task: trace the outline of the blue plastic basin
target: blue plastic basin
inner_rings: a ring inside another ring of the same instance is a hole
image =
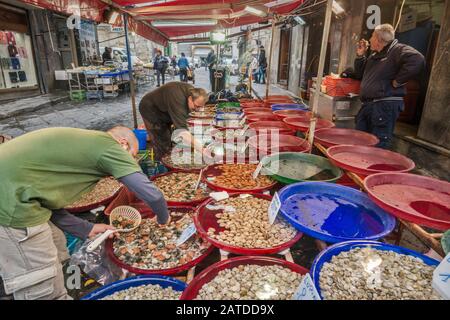
[[[391,251],[395,252],[400,254],[409,255],[419,258],[426,264],[432,266],[436,266],[440,263],[438,261],[421,254],[415,251],[401,247],[389,244],[387,244],[375,241],[349,241],[335,244],[322,251],[315,259],[310,270],[310,274],[314,282],[316,288],[318,292],[322,298],[320,286],[320,273],[323,266],[325,262],[330,262],[333,256],[337,255],[345,251],[349,251],[356,248],[371,247],[376,250]]]
[[[352,240],[374,240],[384,237],[394,229],[396,222],[395,218],[374,204],[366,194],[353,188],[331,183],[321,182],[302,182],[289,185],[280,190],[279,194],[282,205],[280,212],[296,229],[313,237],[327,242],[334,243]]]
[[[303,104],[272,104],[271,107],[272,111],[287,110],[308,110],[307,106]]]
[[[109,284],[98,289],[83,297],[81,300],[99,300],[116,292],[124,290],[133,287],[152,284],[153,285],[159,285],[164,288],[171,286],[173,290],[180,291],[180,293],[186,289],[187,284],[183,282],[173,278],[165,276],[155,275],[143,275],[125,279]]]

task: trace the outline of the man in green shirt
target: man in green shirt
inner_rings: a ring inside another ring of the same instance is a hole
[[[203,153],[206,157],[210,157],[208,151],[202,148],[201,143],[196,140],[190,133],[188,129],[187,119],[189,118],[189,113],[205,106],[208,99],[207,92],[201,88],[195,88],[191,85],[183,82],[171,82],[146,94],[140,102],[139,107],[140,113],[143,119],[148,133],[150,137],[150,144],[154,151],[155,155],[155,159],[160,160],[170,150],[172,139],[172,124],[180,137],[186,145],[192,145],[198,151]]]
[[[59,258],[56,238],[64,237],[59,228],[81,238],[93,237],[113,227],[103,224],[91,224],[68,213],[63,209],[91,190],[100,179],[109,176],[116,178],[146,203],[156,213],[159,224],[168,223],[169,219],[166,203],[162,194],[148,179],[143,173],[133,157],[137,154],[138,142],[132,131],[124,127],[115,127],[107,132],[103,132],[71,128],[51,128],[34,131],[0,145],[0,276],[3,280],[4,290],[7,295],[13,294],[15,299],[69,299],[63,281],[62,267]]]

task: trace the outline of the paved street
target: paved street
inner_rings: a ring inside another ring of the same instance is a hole
[[[133,127],[131,104],[131,100],[129,94],[121,94],[118,98],[106,99],[102,101],[92,100],[79,103],[71,101],[59,103],[53,106],[49,106],[36,111],[30,112],[23,114],[0,120],[0,133],[16,136],[35,130],[47,127],[56,127],[58,126],[105,130],[115,125],[121,124],[129,127]],[[195,86],[202,87],[209,91],[210,89],[208,72],[202,68],[196,69],[196,81]],[[137,107],[143,95],[154,88],[148,86],[139,88],[136,99]],[[265,86],[256,84],[255,89],[258,91],[259,95],[263,95]],[[237,77],[231,77],[231,85],[237,84]],[[280,94],[280,90],[273,87],[273,94]],[[142,122],[138,114],[138,122]]]

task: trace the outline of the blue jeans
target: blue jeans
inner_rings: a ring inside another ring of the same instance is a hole
[[[396,121],[400,113],[404,107],[404,101],[378,101],[374,102],[363,103],[362,107],[356,117],[356,129],[358,130],[367,132],[377,136],[380,141],[376,147],[387,149],[391,146]]]
[[[265,75],[266,71],[265,68],[261,67],[258,68],[257,78],[257,82],[260,83],[264,84],[265,82]]]

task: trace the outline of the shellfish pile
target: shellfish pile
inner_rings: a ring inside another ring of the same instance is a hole
[[[113,246],[115,256],[124,263],[135,268],[150,270],[160,270],[178,267],[187,263],[199,257],[209,248],[209,244],[196,235],[193,236],[184,243],[179,246],[175,244],[182,233],[193,221],[191,214],[186,214],[177,220],[178,213],[171,212],[172,220],[170,224],[166,226],[161,226],[153,219],[143,219],[139,227],[133,231],[128,233],[122,233],[114,239]]]
[[[131,287],[124,290],[118,291],[110,295],[103,298],[102,300],[179,300],[182,292],[175,290],[171,287],[164,288],[159,285],[143,285],[135,287]]]
[[[408,255],[401,254],[391,251],[384,251],[371,248],[356,248],[347,252],[343,252],[333,257],[331,261],[324,264],[320,273],[320,286],[323,299],[342,300],[419,300],[440,299],[432,290],[432,280],[434,267],[426,265],[421,259]]]
[[[161,190],[164,196],[167,201],[172,201],[185,202],[199,200],[208,197],[209,193],[207,188],[205,184],[201,183],[197,191],[195,188],[198,178],[198,173],[175,172],[164,176],[158,177],[154,180],[154,184]]]
[[[284,300],[291,299],[302,279],[302,275],[280,266],[274,265],[263,266],[255,265],[242,265],[229,269],[221,270],[214,279],[202,286],[195,300]]]
[[[268,248],[276,246],[286,242],[294,238],[297,233],[296,229],[291,226],[284,221],[276,220],[274,224],[270,225],[268,219],[268,209],[271,201],[251,196],[245,198],[239,197],[230,198],[214,203],[214,204],[224,208],[223,212],[216,214],[217,221],[220,227],[225,229],[217,234],[215,228],[209,228],[207,232],[210,237],[219,241],[235,246],[250,248]]]
[[[112,177],[107,177],[100,180],[91,191],[85,194],[84,194],[79,200],[65,207],[70,208],[75,208],[87,206],[95,203],[100,202],[114,195],[120,188],[122,186],[121,183]]]

